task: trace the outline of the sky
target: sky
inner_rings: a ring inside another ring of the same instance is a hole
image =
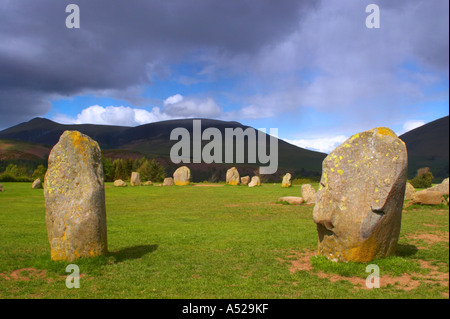
[[[257,128],[278,128],[278,137],[301,147],[328,153],[353,134],[381,126],[392,128],[398,135],[449,114],[449,0],[306,0],[231,0],[223,1],[201,0],[136,0],[132,1],[44,0],[1,0],[0,8],[0,130],[37,117],[44,117],[60,123],[88,123],[133,126],[165,120],[184,118],[209,118],[237,122]],[[79,5],[80,28],[67,28],[66,19],[72,12],[65,12],[68,4]],[[374,12],[365,12],[370,3],[379,7],[379,28],[367,28],[366,19]]]

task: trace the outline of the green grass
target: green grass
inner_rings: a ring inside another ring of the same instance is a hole
[[[281,205],[275,202],[282,196],[301,196],[301,187],[281,188],[281,184],[264,184],[260,187],[229,186],[215,187],[202,186],[162,187],[155,186],[115,188],[107,182],[106,197],[109,254],[105,256],[75,261],[84,275],[80,280],[80,289],[68,289],[65,285],[67,262],[51,262],[46,230],[43,190],[32,190],[30,183],[2,183],[6,191],[0,194],[0,298],[284,298],[448,298],[448,264],[449,260],[448,237],[448,207],[411,206],[404,212],[397,256],[364,263],[334,263],[320,256],[310,258],[311,270],[291,272],[292,255],[315,251],[317,247],[317,230],[312,218],[312,206]],[[381,275],[399,276],[403,274],[416,274],[421,284],[409,291],[395,285],[382,286],[378,289],[355,289],[353,284],[346,280],[332,281],[328,277],[318,276],[318,272],[346,277],[367,278],[366,266],[373,262],[380,267]],[[419,276],[429,274],[430,270],[421,266],[424,262],[437,267],[439,272],[447,276],[443,281],[425,281]],[[447,240],[430,242],[420,234],[446,235]],[[32,268],[18,279],[14,277],[15,269]]]

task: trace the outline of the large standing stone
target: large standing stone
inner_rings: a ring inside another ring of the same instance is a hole
[[[413,198],[416,191],[414,187],[411,183],[407,182],[406,184],[405,195],[404,200],[411,200]]]
[[[309,184],[303,184],[301,188],[302,193],[302,197],[305,201],[306,204],[314,204],[316,199],[316,192],[314,188]]]
[[[191,176],[190,169],[186,166],[181,166],[174,172],[173,176],[174,184],[180,186],[182,186],[190,184]]]
[[[130,180],[130,185],[133,186],[141,186],[140,174],[137,172],[132,172]]]
[[[324,159],[322,166],[322,175],[313,214],[313,218],[316,223],[319,237],[318,253],[334,261],[351,261],[364,262],[393,254],[396,247],[400,230],[402,209],[406,184],[407,170],[407,151],[404,143],[389,128],[376,128],[371,130],[354,135],[339,146]]]
[[[248,185],[249,187],[260,186],[261,184],[259,176],[253,176],[249,184]]]
[[[241,185],[245,185],[244,186],[248,185],[250,181],[250,177],[248,176],[243,176],[245,177],[241,177]]]
[[[77,131],[65,131],[61,136],[58,143],[52,148],[48,161],[48,169],[45,176],[44,189],[47,233],[51,248],[51,259],[56,260],[64,260],[71,261],[80,257],[91,257],[106,254],[107,248],[106,214],[105,203],[104,179],[101,155],[101,151],[96,141]]]
[[[40,179],[41,178],[37,178],[32,184],[32,189],[41,189],[42,187],[42,183]]]
[[[168,177],[164,179],[163,182],[163,186],[173,186],[174,182],[172,177]]]
[[[233,168],[228,169],[226,175],[226,184],[233,185],[238,185],[240,181],[240,178],[238,170],[237,171],[236,167],[231,167]]]
[[[127,186],[126,182],[122,181],[124,180],[119,179],[117,180],[115,180],[113,184],[116,187],[125,187]]]
[[[292,186],[292,182],[291,181],[292,175],[289,173],[288,173],[284,175],[282,181],[282,187],[285,188],[290,187]]]

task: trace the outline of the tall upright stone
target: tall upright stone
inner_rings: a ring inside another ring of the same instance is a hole
[[[133,172],[131,173],[130,184],[132,186],[141,186],[142,183],[140,178],[140,174],[137,172]]]
[[[291,181],[292,175],[289,173],[288,173],[284,175],[282,181],[282,186],[283,188],[287,188],[292,186],[292,182]]]
[[[371,130],[353,135],[326,157],[322,165],[322,175],[313,213],[313,218],[317,226],[319,240],[318,247],[318,253],[333,261],[351,261],[364,262],[391,255],[395,252],[400,230],[402,210],[406,184],[407,172],[407,152],[404,142],[398,138],[392,130],[380,127]]]
[[[65,131],[61,136],[58,143],[51,150],[48,161],[48,168],[44,181],[44,191],[46,215],[45,215],[48,238],[51,248],[51,259],[56,260],[72,261],[81,257],[91,257],[107,254],[107,240],[104,180],[101,151],[96,141],[77,131]]]
[[[304,200],[306,204],[314,204],[316,199],[316,192],[312,185],[308,184],[303,184],[301,188],[302,193],[302,197]]]
[[[177,169],[173,175],[173,180],[175,185],[179,186],[190,185],[191,175],[190,169],[186,166],[182,166],[178,168]]]
[[[228,169],[226,173],[226,184],[233,185],[239,185],[240,181],[240,178],[238,170],[237,171],[236,167],[231,167],[233,168]]]

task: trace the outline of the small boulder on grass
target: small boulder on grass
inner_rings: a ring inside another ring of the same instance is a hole
[[[126,187],[127,185],[123,180],[119,179],[114,181],[114,186],[117,187]]]
[[[286,196],[284,197],[280,197],[278,200],[278,202],[291,204],[294,205],[299,205],[304,203],[304,199],[301,197],[290,196]]]
[[[150,181],[147,181],[142,185],[146,186],[150,186],[154,184]]]
[[[438,191],[431,191],[427,189],[415,193],[413,198],[412,199],[408,204],[408,206],[415,204],[428,205],[432,205],[447,204],[447,200],[443,197],[445,195]]]
[[[0,185],[0,192],[4,192],[4,189],[1,183]]]

